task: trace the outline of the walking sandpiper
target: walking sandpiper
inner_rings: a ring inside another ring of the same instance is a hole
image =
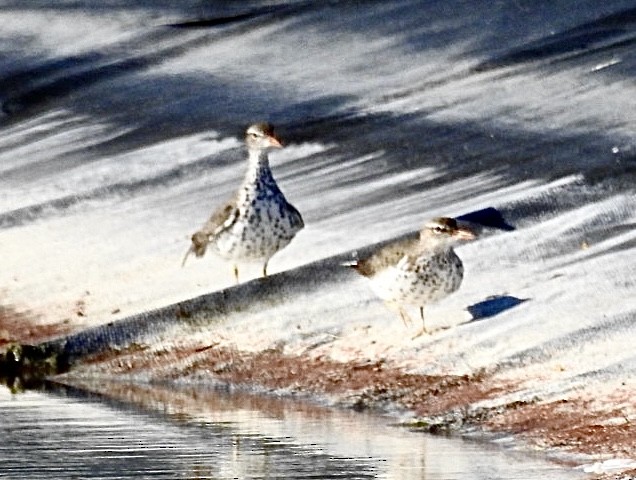
[[[476,238],[476,234],[467,227],[459,226],[454,218],[438,217],[427,223],[420,231],[419,239],[400,240],[383,246],[366,258],[353,261],[346,264],[362,275],[369,278],[372,290],[392,309],[396,309],[407,326],[411,321],[403,306],[408,305],[419,307],[423,327],[414,338],[427,332],[424,320],[424,307],[429,303],[439,301],[457,290],[462,282],[464,269],[462,262],[453,249],[453,245],[458,240],[468,240]]]
[[[208,244],[220,256],[233,262],[233,270],[237,284],[239,275],[237,263],[248,262],[263,262],[262,275],[267,277],[267,265],[272,256],[287,245],[304,226],[303,218],[296,208],[289,203],[275,181],[270,168],[267,152],[273,148],[282,148],[282,144],[275,134],[271,125],[266,123],[255,123],[247,129],[245,139],[248,151],[248,167],[243,182],[232,199],[216,210],[200,230],[194,233],[191,238],[191,244],[182,262],[183,266],[191,252],[200,258],[205,254]]]

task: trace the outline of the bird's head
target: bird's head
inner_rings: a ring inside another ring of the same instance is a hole
[[[459,225],[454,218],[446,217],[437,217],[426,223],[420,232],[420,241],[429,245],[438,246],[452,245],[458,241],[465,240],[472,240],[477,237],[476,232],[465,226]]]
[[[257,123],[247,127],[245,140],[249,150],[258,150],[262,151],[273,148],[282,148],[283,146],[281,142],[274,133],[272,125],[265,123]]]

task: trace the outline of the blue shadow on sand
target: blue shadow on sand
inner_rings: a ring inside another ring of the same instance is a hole
[[[471,322],[495,316],[528,300],[529,299],[520,299],[516,297],[507,295],[502,295],[500,296],[496,296],[490,297],[483,301],[467,307],[468,312],[473,316]]]
[[[503,217],[501,213],[495,207],[489,207],[475,211],[456,217],[459,221],[470,222],[482,226],[507,231],[515,230],[515,227],[509,224]]]

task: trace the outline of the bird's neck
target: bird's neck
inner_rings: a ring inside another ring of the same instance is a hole
[[[256,174],[269,171],[269,159],[265,150],[248,150],[247,163],[247,172],[249,176],[249,174],[256,175]]]
[[[270,168],[268,156],[266,151],[260,150],[248,150],[248,167],[244,182],[247,184],[256,185],[257,189],[263,188],[270,189],[270,185],[276,185]]]
[[[427,236],[421,235],[418,245],[418,249],[423,252],[429,252],[432,254],[441,254],[452,250],[452,246],[447,242],[438,240],[438,239]]]

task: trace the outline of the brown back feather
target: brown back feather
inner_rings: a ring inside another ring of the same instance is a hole
[[[386,245],[365,259],[358,260],[357,264],[351,266],[360,274],[367,277],[373,276],[379,271],[389,267],[395,265],[406,255],[414,254],[417,250],[419,240],[411,238],[394,242]]]

